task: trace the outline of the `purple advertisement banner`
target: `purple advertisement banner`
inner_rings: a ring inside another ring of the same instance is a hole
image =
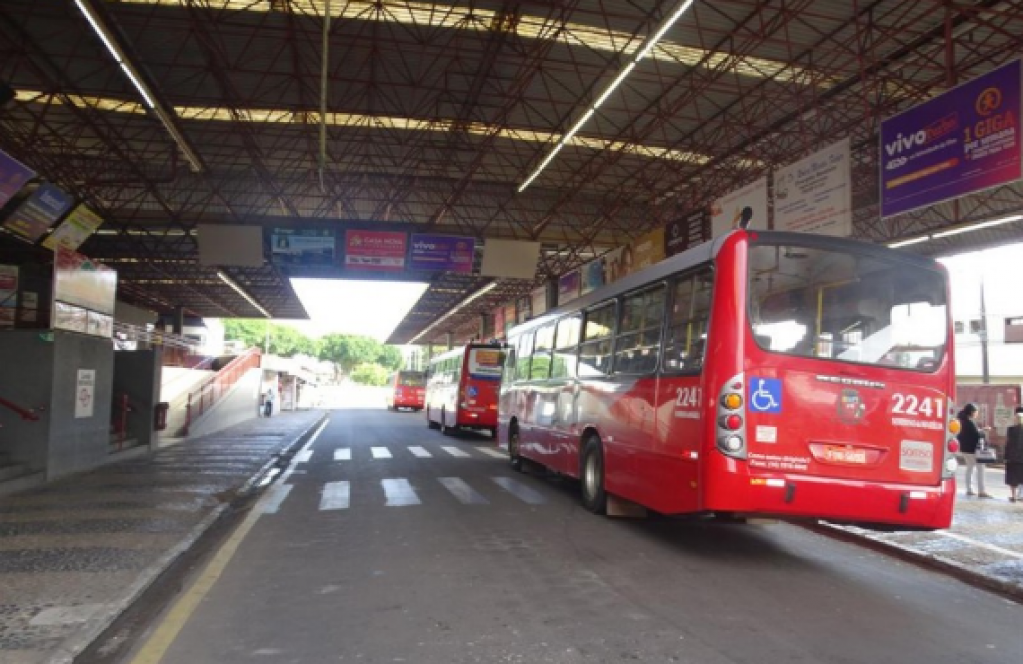
[[[0,150],[0,207],[5,205],[36,173]]]
[[[1023,176],[1023,152],[1020,135],[1022,84],[1021,60],[1016,60],[882,122],[880,139],[882,216],[891,216],[1018,180]]]
[[[473,260],[475,248],[475,238],[467,237],[421,234],[412,234],[409,269],[427,271],[446,271],[464,273],[471,273],[473,268]]]

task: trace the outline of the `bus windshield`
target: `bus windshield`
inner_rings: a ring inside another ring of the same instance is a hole
[[[425,387],[425,375],[421,372],[402,371],[399,375],[398,380],[398,386],[405,387]]]
[[[761,349],[792,355],[932,372],[938,368],[945,350],[947,327],[946,281],[942,272],[898,261],[890,261],[871,255],[791,245],[757,244],[751,246],[749,257],[749,314],[755,340]]]

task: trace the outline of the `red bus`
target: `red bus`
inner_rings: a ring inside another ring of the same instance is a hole
[[[448,351],[431,359],[427,373],[426,406],[427,423],[430,428],[438,428],[445,434],[455,429],[471,429],[487,431],[496,436],[498,394],[504,359],[504,350],[500,345],[470,344],[464,347]]]
[[[701,514],[740,519],[750,517],[822,519],[892,529],[936,529],[950,526],[954,496],[955,442],[953,347],[946,271],[934,260],[852,240],[805,234],[740,230],[686,251],[511,330],[500,399],[498,438],[519,470],[527,460],[579,479],[583,504],[593,512],[604,512],[609,494],[666,514]]]
[[[406,408],[418,411],[423,409],[425,401],[425,376],[423,372],[411,371],[400,371],[391,375],[388,379],[388,392],[385,398],[388,410],[396,410],[400,408]]]

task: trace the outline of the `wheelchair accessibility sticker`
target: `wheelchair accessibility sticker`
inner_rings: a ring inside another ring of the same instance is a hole
[[[754,412],[765,413],[780,413],[782,409],[782,384],[780,379],[752,377],[750,386],[749,405]]]

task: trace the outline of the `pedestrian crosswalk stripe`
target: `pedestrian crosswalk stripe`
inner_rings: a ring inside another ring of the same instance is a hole
[[[419,458],[431,458],[432,456],[426,449],[420,446],[410,446],[408,449],[410,453]]]
[[[382,479],[381,485],[386,495],[386,506],[405,506],[422,504],[408,480],[404,479]]]
[[[349,508],[350,502],[350,482],[346,481],[327,482],[323,487],[319,509],[322,511],[329,510],[337,510]]]
[[[504,489],[518,498],[529,504],[535,505],[545,503],[546,499],[538,492],[527,486],[513,479],[506,477],[492,477],[491,480]]]
[[[391,453],[388,448],[384,447],[372,447],[371,450],[373,458],[378,459],[388,459],[392,458]]]
[[[490,448],[479,448],[479,451],[484,454],[497,458],[504,459],[508,459],[507,454],[502,450],[498,450]]]
[[[473,489],[465,482],[459,478],[451,477],[442,477],[436,479],[453,495],[462,503],[470,505],[475,504],[489,504],[489,502],[484,496]]]
[[[454,457],[460,457],[464,458],[470,456],[465,452],[457,447],[449,446],[441,446],[441,450],[442,449],[449,454]]]
[[[351,460],[351,448],[339,448],[334,450],[334,461],[346,461]]]
[[[268,492],[262,510],[263,514],[274,514],[278,512],[282,504],[289,494],[294,485],[286,484],[276,484]]]

